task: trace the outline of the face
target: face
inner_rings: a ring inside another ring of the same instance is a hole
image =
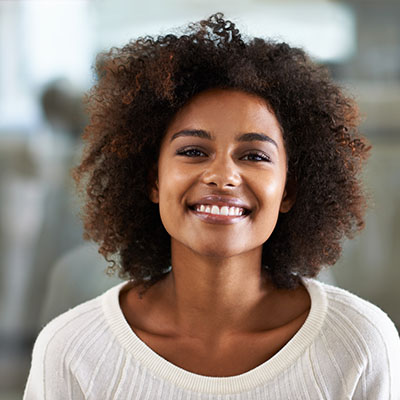
[[[157,178],[153,184],[150,194],[151,201],[159,204],[160,215],[164,226],[171,237],[172,249],[183,247],[197,254],[215,257],[231,257],[248,252],[261,251],[263,243],[269,238],[276,224],[280,212],[288,212],[294,201],[294,197],[286,185],[286,153],[279,123],[271,110],[263,99],[240,91],[215,89],[203,92],[196,96],[177,113],[168,127],[162,142],[156,173]]]

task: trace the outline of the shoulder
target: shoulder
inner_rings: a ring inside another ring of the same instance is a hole
[[[45,326],[40,332],[36,340],[34,347],[32,360],[35,361],[39,360],[47,365],[54,363],[61,365],[68,364],[68,359],[74,358],[82,352],[108,341],[113,337],[112,322],[113,316],[119,312],[118,304],[119,293],[124,283],[113,287],[101,295],[91,300],[85,302],[56,317]]]
[[[93,371],[94,365],[94,360],[98,360],[107,348],[112,352],[111,345],[118,347],[110,320],[118,311],[114,311],[118,306],[118,294],[123,284],[119,284],[101,295],[75,307],[55,318],[42,329],[37,338],[33,349],[31,367],[25,391],[27,399],[33,392],[41,399],[47,394],[49,398],[64,398],[65,392],[72,393],[72,398],[81,398],[81,390],[82,384]]]
[[[58,358],[62,355],[66,355],[73,347],[79,337],[81,341],[86,337],[87,333],[104,323],[104,317],[102,307],[103,294],[101,296],[83,303],[58,316],[49,322],[40,332],[37,338],[34,346],[33,357],[38,356],[44,361],[48,362],[57,357]]]
[[[319,313],[323,315],[323,321],[319,333],[319,337],[325,345],[343,355],[348,353],[357,364],[363,364],[367,356],[369,363],[375,354],[380,358],[390,358],[393,353],[400,359],[400,341],[399,334],[393,322],[383,310],[370,302],[346,290],[311,279],[304,281],[312,298],[312,309],[318,309]],[[323,302],[323,307],[318,305]]]
[[[303,280],[311,297],[311,315],[317,314],[321,322],[320,327],[320,336],[326,345],[338,347],[338,351],[351,353],[353,359],[361,361],[364,356],[379,351],[385,350],[385,353],[389,353],[391,349],[397,349],[400,344],[399,334],[394,324],[385,312],[370,302],[344,289],[320,282],[314,279]]]
[[[375,305],[346,290],[325,284],[317,283],[325,294],[327,306],[324,326],[320,334],[321,351],[327,353],[331,361],[345,370],[347,374],[354,374],[354,381],[358,383],[353,392],[358,394],[367,393],[374,393],[377,397],[372,398],[390,398],[385,396],[389,393],[399,393],[400,388],[398,382],[395,378],[400,368],[400,341],[399,334],[394,324],[385,312]]]
[[[322,290],[325,292],[327,300],[327,318],[330,324],[335,326],[339,326],[351,333],[357,336],[357,331],[362,336],[371,340],[389,340],[398,338],[398,332],[393,322],[384,311],[372,303],[344,289],[321,283],[320,283]]]
[[[321,382],[342,394],[336,398],[344,398],[363,399],[367,398],[391,399],[400,398],[400,382],[397,378],[400,367],[400,339],[397,329],[385,312],[373,304],[346,290],[319,282],[314,279],[304,280],[311,297],[312,302],[310,315],[319,316],[320,325],[313,341],[308,350],[308,356],[319,375]]]

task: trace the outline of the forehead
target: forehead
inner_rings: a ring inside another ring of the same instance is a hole
[[[195,96],[177,112],[169,125],[167,132],[186,126],[184,128],[194,127],[193,125],[208,125],[211,130],[214,126],[217,130],[222,127],[235,129],[240,131],[247,130],[275,130],[280,133],[281,129],[272,109],[262,97],[236,90],[218,89],[210,89]]]

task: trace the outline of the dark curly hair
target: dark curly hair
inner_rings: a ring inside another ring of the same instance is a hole
[[[98,56],[96,67],[98,82],[85,97],[91,120],[84,133],[86,144],[81,163],[72,171],[79,190],[84,188],[85,204],[83,215],[85,239],[91,239],[100,244],[99,252],[111,263],[110,267],[147,289],[165,276],[171,261],[170,238],[162,224],[157,205],[149,200],[149,174],[158,159],[160,144],[169,123],[178,110],[196,94],[211,88],[234,89],[257,95],[265,100],[273,110],[281,126],[288,157],[288,176],[296,182],[297,192],[296,202],[289,213],[280,214],[273,233],[263,246],[262,267],[277,288],[296,288],[301,277],[315,277],[324,265],[333,265],[341,255],[343,237],[351,238],[364,227],[364,219],[367,203],[360,177],[363,162],[367,159],[370,147],[367,140],[358,133],[358,109],[354,101],[333,83],[326,68],[313,63],[303,50],[260,38],[244,38],[234,24],[219,13],[205,20],[189,24],[180,35],[169,34],[155,38],[147,36]]]

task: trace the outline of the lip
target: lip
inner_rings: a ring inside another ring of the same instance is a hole
[[[245,203],[241,200],[237,198],[227,196],[213,195],[207,195],[190,204],[189,203],[189,208],[193,209],[197,205],[202,205],[200,204],[209,205],[216,205],[220,207],[224,206],[233,207],[239,207],[245,209],[247,215],[251,211],[251,207]]]

